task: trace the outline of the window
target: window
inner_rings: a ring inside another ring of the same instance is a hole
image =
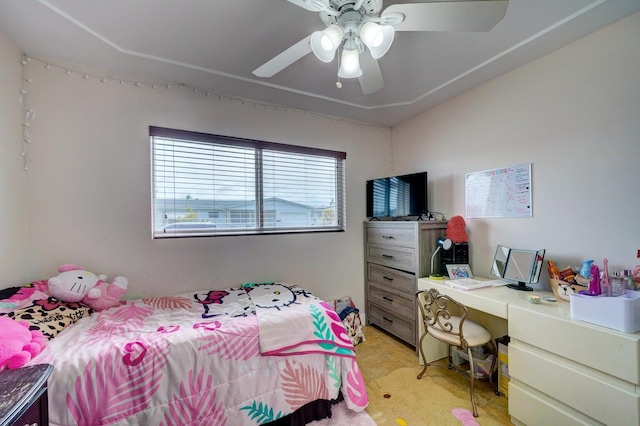
[[[344,189],[346,153],[334,151],[154,127],[150,127],[152,151],[153,238],[192,236],[209,236],[332,231],[343,231],[345,227],[345,193]]]

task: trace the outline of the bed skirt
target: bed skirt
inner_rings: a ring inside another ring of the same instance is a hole
[[[332,406],[344,400],[341,392],[335,400],[327,400],[323,399],[310,402],[304,405],[292,413],[277,420],[268,423],[263,426],[298,426],[305,425],[314,421],[332,417],[331,416],[331,410]]]

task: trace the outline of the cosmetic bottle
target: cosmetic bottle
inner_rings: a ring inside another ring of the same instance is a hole
[[[562,278],[560,274],[560,272],[557,267],[553,261],[549,260],[548,263],[548,271],[550,279],[554,279],[561,280]]]
[[[610,278],[611,286],[611,296],[616,297],[625,294],[625,276],[621,275],[620,271],[616,271]]]
[[[601,294],[607,297],[611,297],[612,296],[610,279],[608,271],[608,259],[604,257],[603,264],[603,268],[601,282]]]
[[[590,268],[590,281],[588,291],[591,296],[597,296],[601,294],[600,278],[599,269],[597,265],[592,264]]]
[[[582,275],[585,278],[591,278],[590,271],[591,273],[591,267],[594,261],[595,260],[584,260],[578,274]]]
[[[626,290],[636,290],[636,283],[632,273],[632,270],[623,270],[623,274],[625,287]]]

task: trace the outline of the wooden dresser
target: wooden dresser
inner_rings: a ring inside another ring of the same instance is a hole
[[[447,221],[366,221],[364,225],[365,251],[366,321],[383,329],[414,346],[417,341],[417,311],[415,297],[417,290],[417,279],[429,275],[432,254],[436,247],[436,239],[445,235]],[[433,265],[439,265],[437,255]]]
[[[53,369],[53,365],[45,364],[40,364],[12,370],[5,370],[0,372],[0,426],[23,425],[35,426],[40,425],[49,425],[48,416],[47,381]]]

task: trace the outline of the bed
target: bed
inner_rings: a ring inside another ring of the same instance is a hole
[[[169,296],[131,300],[101,312],[79,314],[77,310],[70,311],[77,321],[64,327],[29,364],[52,363],[55,369],[49,381],[49,412],[51,425],[149,424],[160,425],[192,424],[215,425],[302,424],[330,415],[330,404],[343,399],[348,409],[362,411],[368,402],[365,386],[356,361],[353,345],[340,319],[332,307],[297,285],[282,283],[260,283],[222,290],[198,291]],[[44,297],[47,288],[41,287],[28,298]],[[48,298],[50,307],[56,303]]]

